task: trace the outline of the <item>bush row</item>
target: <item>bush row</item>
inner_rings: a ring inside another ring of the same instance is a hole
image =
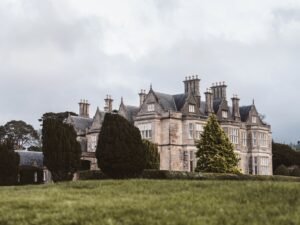
[[[280,176],[259,176],[255,175],[233,174],[207,173],[188,172],[180,171],[153,170],[144,170],[144,171],[140,178],[145,179],[164,179],[171,180],[175,179],[180,180],[237,180],[244,181],[242,180],[263,181],[279,181],[296,182],[300,182],[300,177]],[[80,171],[79,174],[79,179],[82,180],[108,179],[110,179],[103,172],[99,171]]]

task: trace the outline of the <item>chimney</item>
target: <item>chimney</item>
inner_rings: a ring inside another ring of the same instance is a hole
[[[112,112],[113,104],[112,106],[113,100],[110,95],[107,95],[105,100],[105,104],[104,111],[107,112]]]
[[[206,103],[206,108],[205,112],[207,115],[211,115],[213,112],[213,94],[211,89],[207,89],[206,93],[205,91],[206,102],[205,105]]]
[[[200,92],[200,78],[199,80],[198,75],[193,75],[192,77],[190,76],[185,78],[184,82],[184,86],[185,94],[187,94],[192,93],[197,99],[197,103],[199,108],[200,106],[201,99]]]
[[[239,99],[237,95],[233,95],[232,102],[232,115],[234,120],[236,121],[240,121],[240,117],[239,104],[240,99]]]
[[[90,105],[87,100],[80,100],[79,105],[79,116],[84,117],[90,118],[89,117],[89,107]]]
[[[227,99],[226,92],[227,86],[224,81],[222,82],[218,82],[220,83],[216,82],[215,85],[213,82],[211,89],[212,89],[213,99],[222,99],[226,100]]]
[[[146,95],[146,90],[141,89],[141,92],[139,93],[140,101],[140,105],[141,107],[143,103],[144,103]]]

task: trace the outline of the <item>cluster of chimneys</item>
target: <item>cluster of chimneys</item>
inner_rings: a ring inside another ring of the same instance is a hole
[[[226,91],[227,85],[223,82],[217,82],[212,84],[211,88],[208,88],[205,93],[206,107],[206,113],[209,114],[213,113],[213,104],[214,100],[218,99],[222,99],[226,100]],[[185,77],[184,86],[185,94],[192,94],[197,98],[198,108],[201,104],[200,87],[200,80],[196,74],[191,76]],[[233,95],[232,100],[232,111],[234,119],[240,119],[239,104],[239,99],[237,95]],[[79,115],[83,117],[89,117],[89,107],[90,105],[87,100],[81,100],[79,104]],[[105,99],[105,103],[104,112],[112,112],[113,108],[113,100],[111,96],[107,95]],[[144,103],[146,96],[146,90],[142,89],[139,94],[140,98],[140,107]]]

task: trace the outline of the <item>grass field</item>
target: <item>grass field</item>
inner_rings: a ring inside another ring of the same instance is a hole
[[[0,187],[0,224],[44,224],[105,224],[109,225],[116,224],[144,225],[149,224],[180,224],[184,225],[191,224],[214,224],[219,225],[226,224],[235,225],[233,224],[286,225],[300,225],[300,183],[294,182],[230,181],[213,181],[139,180],[122,180],[118,181],[107,180],[103,181],[83,181],[36,186]]]

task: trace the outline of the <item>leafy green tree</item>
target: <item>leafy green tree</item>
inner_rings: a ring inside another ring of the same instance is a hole
[[[81,148],[79,142],[76,141],[77,135],[74,129],[71,125],[64,123],[64,122],[63,113],[45,113],[42,118],[43,125],[42,134],[44,161],[45,166],[51,171],[52,177],[55,182],[68,180],[72,179],[75,172],[77,172],[80,167]],[[69,114],[64,114],[66,116]]]
[[[274,172],[275,175],[279,175],[288,176],[290,175],[289,169],[284,165],[280,165],[279,168],[278,166]]]
[[[99,136],[98,143],[96,151],[96,155],[98,162],[98,166],[104,173],[113,178],[127,178],[139,176],[145,168],[145,148],[141,138],[140,131],[125,119],[117,114],[113,114],[107,113],[105,116]]]
[[[145,169],[159,169],[160,167],[160,156],[158,151],[158,147],[157,144],[155,144],[149,141],[144,139],[143,141],[144,147],[145,145],[146,155],[146,164]]]
[[[0,144],[0,185],[12,185],[17,183],[18,172],[19,168],[20,157],[19,157],[18,153],[14,152],[13,149],[13,142],[8,139],[1,143]]]
[[[37,143],[39,139],[37,131],[33,128],[33,126],[23,121],[12,120],[12,121],[7,122],[4,126],[0,127],[0,139],[9,139],[13,141],[13,148],[14,150],[19,149],[23,149],[28,146],[33,145]]]
[[[233,145],[223,130],[220,126],[215,115],[210,116],[199,141],[197,141],[196,145],[198,149],[196,156],[199,158],[197,164],[196,171],[210,172],[223,173],[239,173],[238,165],[239,159],[235,153],[234,154],[234,149]]]

